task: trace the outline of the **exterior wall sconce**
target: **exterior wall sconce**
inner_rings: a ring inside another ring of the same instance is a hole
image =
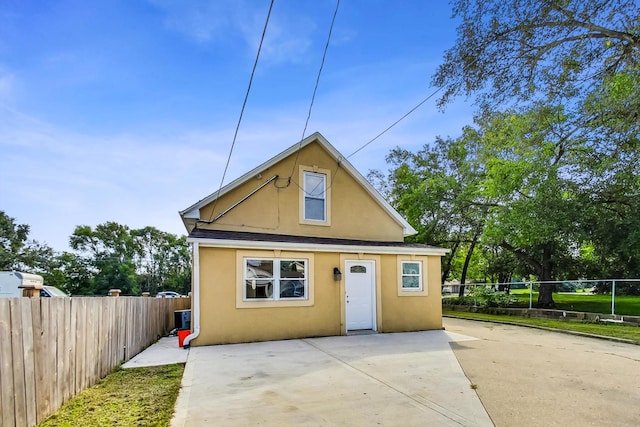
[[[342,274],[338,267],[334,267],[333,272],[335,282],[336,281],[341,281],[342,279]]]

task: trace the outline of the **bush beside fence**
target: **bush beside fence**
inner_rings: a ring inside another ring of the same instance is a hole
[[[155,298],[123,297],[75,298],[0,298],[0,425],[22,427],[35,425],[57,410],[62,404],[84,389],[91,386],[112,371],[114,367],[131,358],[174,327],[174,311],[190,308],[190,299],[184,298],[161,299]]]

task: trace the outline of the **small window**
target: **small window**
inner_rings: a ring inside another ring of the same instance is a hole
[[[350,270],[351,273],[366,273],[366,267],[364,266],[357,265],[351,267]]]
[[[402,261],[402,290],[415,290],[417,291],[422,290],[422,281],[421,266],[421,262],[413,261]]]
[[[267,259],[251,259],[245,258],[244,265],[244,296],[245,300],[270,300],[293,299],[307,299],[307,260]]]
[[[304,220],[326,221],[326,175],[318,173],[308,172],[304,172]]]

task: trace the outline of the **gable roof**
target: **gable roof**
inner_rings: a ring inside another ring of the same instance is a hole
[[[382,196],[357,170],[349,161],[318,132],[316,132],[297,143],[223,187],[219,190],[209,195],[185,209],[179,212],[184,224],[187,227],[186,219],[200,219],[199,210],[217,199],[248,181],[252,179],[258,174],[269,168],[313,142],[317,142],[339,163],[341,167],[351,175],[368,193],[402,228],[405,236],[416,234],[417,232]]]

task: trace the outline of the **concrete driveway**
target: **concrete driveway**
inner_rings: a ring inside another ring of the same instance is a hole
[[[220,425],[225,426],[282,425],[417,426],[493,426],[492,422],[461,368],[449,344],[474,339],[442,330],[410,333],[362,335],[200,347],[190,349],[172,427]]]
[[[451,343],[455,353],[470,381],[477,386],[477,392],[496,426],[640,426],[640,346],[593,338],[510,325],[447,318],[443,320],[447,331],[473,336],[478,340]]]

